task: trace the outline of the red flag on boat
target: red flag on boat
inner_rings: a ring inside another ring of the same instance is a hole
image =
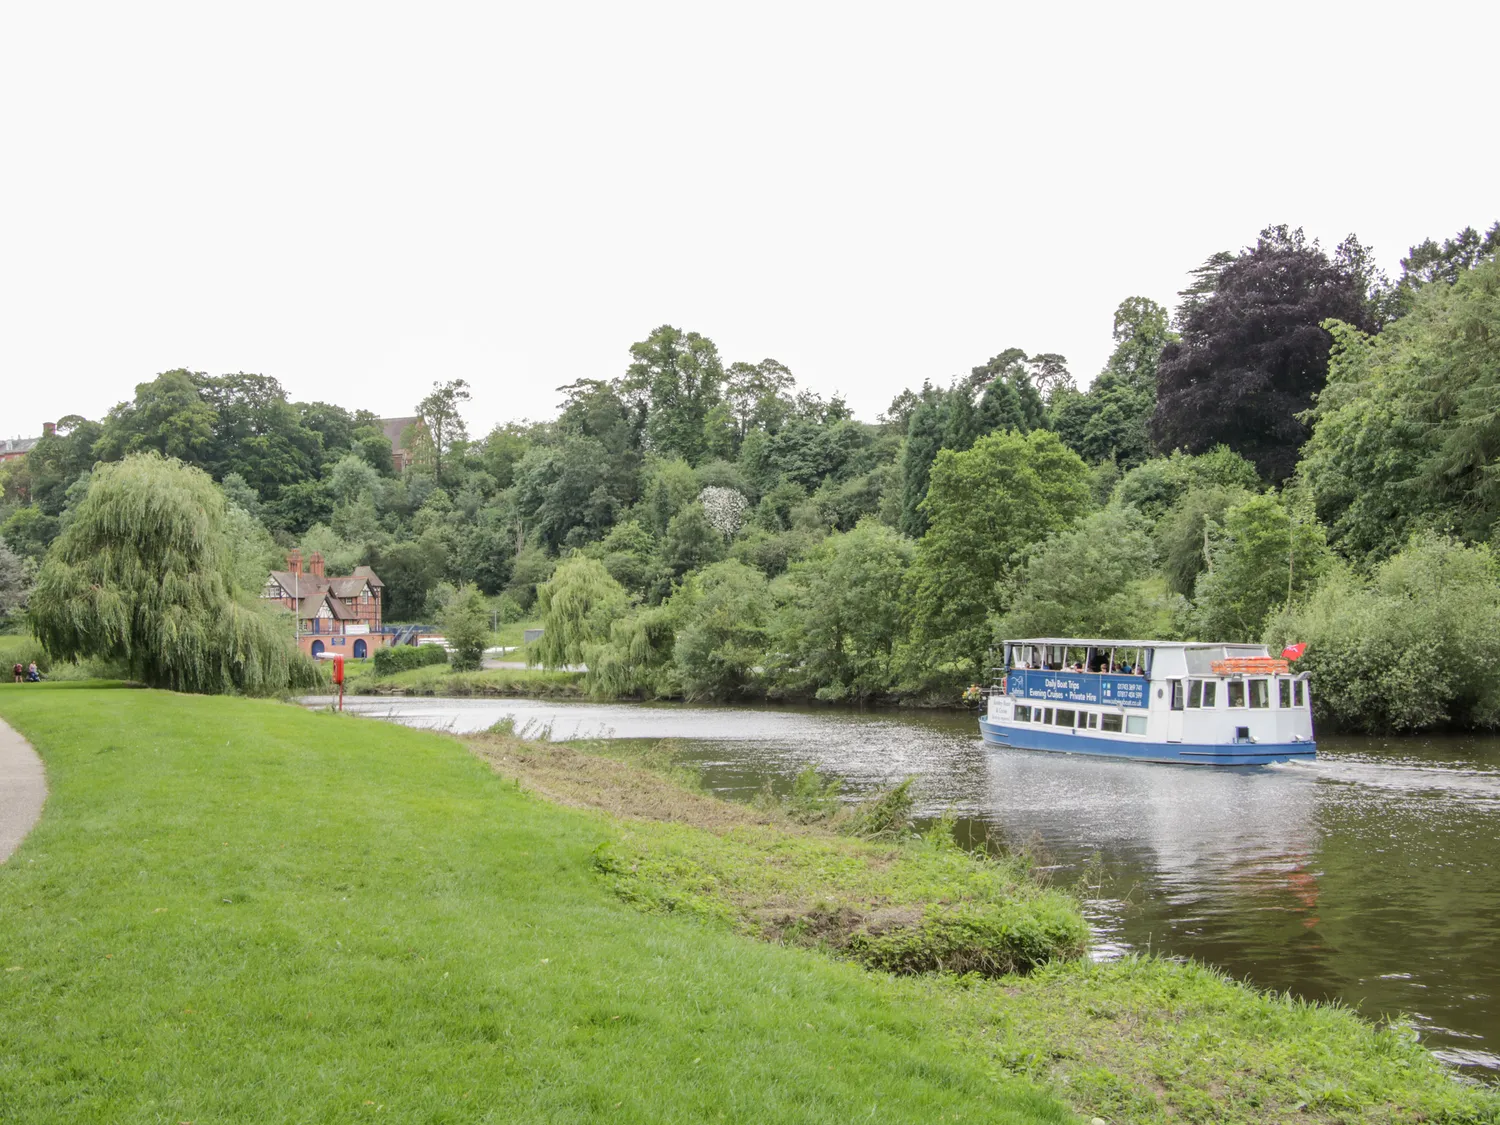
[[[1294,661],[1298,659],[1304,654],[1306,647],[1306,643],[1298,643],[1285,648],[1281,654],[1282,658],[1290,661]]]

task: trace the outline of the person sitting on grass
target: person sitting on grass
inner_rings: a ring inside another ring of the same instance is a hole
[[[40,682],[41,676],[35,661],[32,661],[27,671],[27,681],[35,683]]]

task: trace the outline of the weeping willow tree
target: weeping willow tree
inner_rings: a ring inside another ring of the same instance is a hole
[[[629,611],[629,595],[597,559],[574,557],[561,562],[550,581],[537,587],[537,609],[543,625],[543,635],[531,651],[530,661],[551,668],[586,662],[588,648],[607,639],[612,622]]]
[[[316,669],[294,647],[286,619],[233,586],[233,559],[222,493],[205,473],[152,452],[98,467],[72,522],[51,547],[28,604],[33,630],[53,659],[99,658],[127,667],[132,677],[150,686],[186,692],[263,694],[317,683]]]

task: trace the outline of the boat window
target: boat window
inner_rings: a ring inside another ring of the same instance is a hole
[[[1032,711],[1031,721],[1034,723],[1042,723],[1044,718],[1042,707],[1034,707]]]
[[[1203,681],[1203,701],[1202,706],[1205,708],[1216,708],[1216,695],[1217,681]]]
[[[1056,725],[1063,727],[1074,727],[1076,724],[1076,711],[1069,709],[1059,709],[1056,713]]]
[[[1174,711],[1180,711],[1184,709],[1184,692],[1183,681],[1179,679],[1175,679],[1170,682],[1171,696],[1170,701],[1170,709]]]
[[[1105,732],[1115,733],[1119,733],[1123,731],[1123,722],[1124,716],[1120,714],[1105,713],[1102,717],[1100,729]]]
[[[1054,713],[1052,708],[1046,708],[1045,713],[1044,722],[1050,726],[1053,722]]]
[[[1227,686],[1227,705],[1231,708],[1243,708],[1245,704],[1245,681],[1231,680]]]
[[[1265,709],[1269,707],[1269,682],[1265,679],[1251,679],[1249,683],[1249,706],[1254,709]]]
[[[1300,708],[1304,706],[1304,686],[1302,680],[1294,681],[1294,706]]]
[[[1099,714],[1094,712],[1089,712],[1087,715],[1088,725],[1089,729],[1098,729],[1099,725]]]
[[[1278,679],[1278,704],[1281,709],[1289,709],[1292,705],[1292,685],[1289,679]]]
[[[1203,686],[1202,681],[1196,680],[1192,680],[1189,685],[1187,707],[1191,709],[1197,709],[1201,707],[1202,701],[1202,690]]]
[[[1126,733],[1135,734],[1146,734],[1147,719],[1145,715],[1137,715],[1134,714],[1126,716]]]
[[[1031,707],[1026,705],[1018,705],[1015,709],[1015,721],[1020,722],[1029,722],[1031,715]]]

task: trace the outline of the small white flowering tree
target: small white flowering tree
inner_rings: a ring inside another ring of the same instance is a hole
[[[743,526],[745,515],[749,505],[745,496],[736,489],[722,486],[707,486],[700,493],[699,498],[710,524],[727,539],[733,538]]]

